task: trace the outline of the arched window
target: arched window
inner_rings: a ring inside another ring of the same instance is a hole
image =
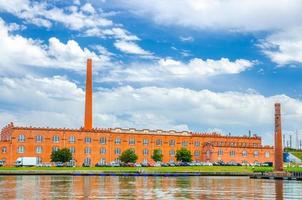
[[[85,137],[84,141],[86,142],[84,143],[91,143],[91,138],[89,137]]]
[[[53,137],[53,141],[54,143],[58,143],[59,141],[59,136],[58,135],[54,135]]]
[[[195,141],[194,143],[195,147],[199,147],[200,145],[200,141]]]
[[[242,155],[243,157],[247,157],[248,153],[245,149],[242,153]]]
[[[130,138],[129,141],[129,145],[135,145],[135,138]]]
[[[100,154],[106,154],[106,148],[102,147],[100,150]]]
[[[7,147],[2,147],[2,151],[1,149],[2,153],[6,153],[7,151]]]
[[[236,154],[234,150],[231,150],[230,152],[230,156],[233,157],[235,157],[235,153]]]
[[[162,144],[162,140],[161,139],[157,139],[156,142],[156,143],[157,146],[161,146]]]
[[[40,154],[41,152],[42,154],[42,147],[40,146],[36,146],[36,153]]]
[[[25,151],[25,150],[24,146],[18,146],[17,151],[19,153],[24,153]]]
[[[53,153],[54,152],[59,150],[59,148],[55,146],[53,147],[52,148]]]
[[[210,149],[209,151],[208,149],[206,152],[206,158],[209,159],[210,159],[211,153]]]
[[[188,142],[186,141],[182,141],[182,147],[187,147],[188,146]]]
[[[195,150],[194,152],[194,156],[200,156],[200,151],[199,150]]]
[[[115,148],[115,150],[114,151],[116,155],[120,155],[121,153],[121,149],[119,148]]]
[[[175,150],[170,150],[169,153],[170,156],[174,156],[175,154]]]
[[[254,151],[254,157],[258,157],[259,155],[259,151],[255,150],[257,151]]]
[[[100,140],[100,144],[106,144],[106,138],[105,137],[101,137]]]
[[[39,135],[38,134],[35,138],[36,142],[42,142],[43,140],[43,136]]]
[[[91,148],[89,147],[85,147],[84,152],[86,154],[90,154],[91,152]]]
[[[143,139],[143,145],[147,146],[149,144],[149,140],[147,139]]]
[[[115,138],[115,144],[121,144],[121,139],[119,138]]]
[[[270,157],[270,153],[269,152],[265,152],[265,157],[268,158]]]
[[[175,146],[175,140],[169,140],[169,145],[171,146]]]
[[[75,136],[71,135],[69,138],[69,143],[75,143],[75,139],[76,141]]]
[[[83,162],[84,166],[90,166],[91,164],[91,158],[87,157],[84,159],[84,164]]]
[[[143,155],[148,155],[149,154],[149,150],[148,149],[144,149],[143,151]]]
[[[75,147],[70,147],[69,149],[72,154],[76,153],[75,152]]]
[[[218,156],[222,156],[223,155],[223,151],[224,150],[220,149],[218,151]]]
[[[25,140],[25,136],[22,134],[21,133],[18,137],[18,141],[20,142],[24,142]]]

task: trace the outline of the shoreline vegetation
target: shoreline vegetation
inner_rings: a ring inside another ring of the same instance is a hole
[[[104,173],[115,173],[119,174],[126,173],[147,173],[152,174],[152,173],[156,174],[165,173],[203,173],[216,174],[214,173],[221,174],[219,173],[226,174],[231,174],[235,173],[242,174],[261,173],[272,172],[274,168],[270,167],[261,167],[239,166],[180,166],[176,167],[0,167],[0,174],[17,174],[22,172],[31,174],[37,172],[37,174],[44,172],[50,173],[54,172],[54,174],[62,172],[71,173],[69,172],[87,173],[91,172],[99,174]],[[302,167],[288,167],[284,171],[291,172],[302,172]]]

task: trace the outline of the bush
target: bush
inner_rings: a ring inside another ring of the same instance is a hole
[[[190,151],[185,148],[181,148],[181,149],[176,151],[176,159],[177,161],[186,162],[191,162],[192,160],[192,156]]]
[[[156,162],[161,162],[163,159],[163,155],[161,150],[159,149],[154,149],[153,154],[151,158]]]
[[[135,163],[137,161],[138,157],[135,153],[133,149],[128,149],[126,150],[121,154],[119,158],[121,162],[126,163]]]
[[[60,149],[56,151],[53,151],[51,154],[51,161],[54,162],[60,162],[64,163],[69,161],[72,160],[72,154],[68,148],[62,148],[64,149]]]

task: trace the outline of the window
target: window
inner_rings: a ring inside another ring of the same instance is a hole
[[[106,154],[106,148],[102,147],[100,150],[100,154]]]
[[[235,157],[235,151],[233,150],[230,151],[230,156],[233,157]]]
[[[120,155],[121,153],[121,149],[119,148],[115,148],[115,150],[114,151],[116,155]]]
[[[149,144],[149,140],[147,139],[143,139],[143,145],[148,145]]]
[[[41,152],[42,154],[42,147],[40,146],[36,146],[36,153],[40,154]]]
[[[25,150],[24,146],[20,146],[17,148],[17,152],[20,153],[24,153],[25,151]]]
[[[175,140],[169,140],[169,145],[171,146],[175,146]]]
[[[144,149],[143,151],[143,155],[148,155],[149,151],[148,149]]]
[[[54,151],[58,151],[59,149],[59,148],[55,146],[53,147],[52,148],[53,153]]]
[[[85,137],[84,141],[86,142],[84,143],[91,143],[91,138],[89,137]]]
[[[258,157],[259,155],[259,151],[254,151],[254,157]]]
[[[36,142],[42,142],[43,140],[43,136],[39,135],[38,134],[35,138]]]
[[[76,153],[75,152],[75,147],[70,147],[69,149],[72,154]]]
[[[175,151],[174,150],[170,150],[169,153],[170,156],[174,156],[175,155]]]
[[[157,139],[156,142],[156,143],[157,146],[161,146],[162,144],[162,140],[161,139]]]
[[[243,158],[244,157],[247,157],[248,154],[246,150],[245,149],[242,153]]]
[[[223,151],[224,150],[220,149],[218,151],[218,156],[222,156],[223,155]]]
[[[200,141],[195,141],[194,143],[195,147],[199,147],[200,145]]]
[[[265,157],[268,158],[270,157],[270,153],[269,152],[265,152]]]
[[[74,137],[73,135],[69,137],[69,143],[75,143],[75,139],[76,141],[75,136]]]
[[[101,158],[100,162],[98,162],[102,165],[106,164],[106,159],[105,158]]]
[[[246,143],[242,143],[242,146],[245,147],[246,147]]]
[[[211,151],[209,150],[207,150],[206,153],[206,158],[209,159],[210,159],[211,155]]]
[[[121,144],[121,139],[119,138],[115,138],[115,144]]]
[[[22,134],[21,133],[18,137],[18,141],[20,142],[24,142],[25,140],[25,136]]]
[[[91,148],[89,147],[85,147],[84,152],[86,154],[90,154],[91,152]]]
[[[200,156],[200,151],[199,150],[195,150],[194,152],[194,156]]]
[[[58,143],[59,141],[59,136],[55,135],[53,137],[53,141],[54,143]]]
[[[106,144],[106,138],[105,137],[101,137],[100,140],[100,144]]]
[[[130,138],[129,141],[129,145],[134,145],[135,143],[135,139],[134,138]]]
[[[84,159],[84,165],[86,166],[90,166],[91,164],[91,158],[87,157]]]
[[[7,147],[2,147],[2,153],[6,153],[7,151]]]
[[[182,141],[182,147],[187,147],[188,146],[188,142],[186,141]]]

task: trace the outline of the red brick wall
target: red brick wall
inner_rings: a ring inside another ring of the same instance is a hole
[[[274,153],[272,147],[262,147],[261,142],[261,138],[257,137],[233,137],[207,134],[179,135],[142,134],[134,133],[123,133],[111,132],[107,130],[101,130],[89,132],[84,132],[80,130],[54,129],[22,128],[14,128],[11,141],[4,142],[0,142],[0,148],[7,146],[7,153],[0,152],[0,159],[6,158],[8,165],[14,165],[15,160],[19,157],[23,157],[36,156],[41,158],[43,163],[50,163],[50,156],[53,147],[64,148],[75,147],[74,159],[77,161],[77,165],[82,165],[86,157],[90,157],[93,166],[104,157],[107,163],[115,160],[119,156],[114,153],[115,148],[120,148],[122,152],[129,148],[133,148],[137,154],[139,163],[146,159],[150,162],[152,162],[151,156],[154,149],[161,149],[164,156],[162,161],[167,162],[172,160],[176,161],[174,156],[169,155],[170,149],[175,151],[182,147],[182,142],[187,141],[187,148],[192,152],[193,160],[200,161],[206,161],[215,162],[219,160],[226,162],[232,161],[240,163],[246,161],[250,163],[257,162],[273,161]],[[26,137],[24,142],[18,141],[18,137],[21,133]],[[17,148],[22,145],[25,149],[25,153],[18,153]],[[43,142],[36,142],[36,135],[43,136]],[[58,135],[60,139],[58,143],[53,142],[53,135]],[[91,147],[91,154],[85,154],[84,152],[85,147]],[[73,135],[76,139],[75,143],[69,143],[69,137]],[[42,146],[42,153],[36,153],[36,146]],[[106,138],[106,144],[100,144],[100,137]],[[135,145],[129,145],[130,137],[135,139]],[[85,143],[85,137],[91,137],[91,143]],[[115,138],[121,138],[121,144],[115,144]],[[143,139],[149,139],[149,145],[143,145]],[[175,140],[175,146],[169,146],[169,140]],[[106,154],[100,154],[101,147],[106,148]],[[156,145],[156,139],[160,139],[162,142],[161,146]],[[207,158],[206,153],[207,149],[211,151],[210,158]],[[223,150],[223,156],[218,156],[218,149]],[[148,155],[143,155],[143,149],[148,149]],[[241,154],[245,150],[248,152],[246,158]],[[234,158],[230,154],[232,150],[236,152]],[[199,155],[195,157],[194,152],[199,150]],[[255,151],[259,152],[259,156],[254,156]],[[265,152],[269,152],[269,157],[265,157]],[[194,145],[197,140],[201,146]]]

